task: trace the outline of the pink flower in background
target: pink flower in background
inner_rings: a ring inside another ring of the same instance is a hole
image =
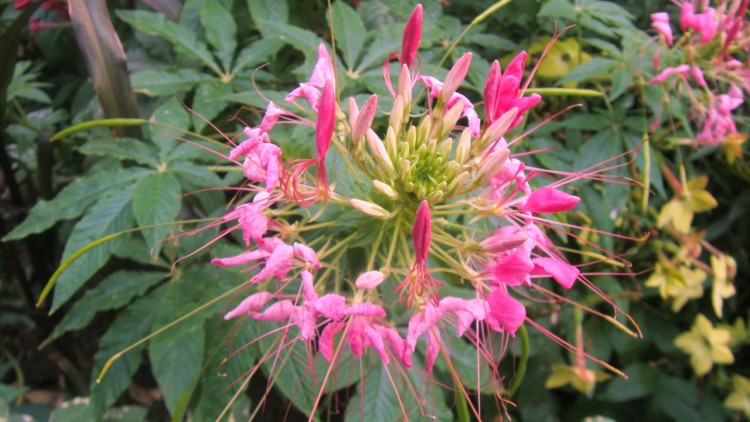
[[[653,27],[661,34],[665,37],[667,43],[670,47],[673,43],[673,36],[671,28],[669,22],[669,15],[665,12],[658,12],[650,15]]]

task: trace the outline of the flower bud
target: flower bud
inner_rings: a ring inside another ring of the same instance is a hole
[[[403,99],[404,104],[410,104],[412,97],[412,81],[408,66],[404,64],[401,68],[401,71],[399,77],[397,95],[400,95]]]
[[[397,95],[394,101],[391,111],[389,122],[389,126],[397,130],[400,128],[401,123],[403,119],[404,109],[404,100],[401,95]]]
[[[378,218],[383,219],[389,219],[391,216],[389,212],[383,208],[376,204],[370,202],[357,199],[350,199],[349,201],[352,206],[359,211],[367,215]]]
[[[383,282],[385,276],[382,272],[378,271],[370,271],[360,275],[355,282],[356,287],[360,289],[365,289],[369,290],[375,288]]]
[[[358,142],[367,132],[371,126],[377,111],[377,103],[378,99],[377,95],[372,95],[363,106],[358,115],[352,129],[352,139],[356,139]]]
[[[493,152],[489,155],[481,166],[479,171],[474,182],[481,185],[499,172],[509,155],[510,155],[509,150],[505,149],[501,149]]]
[[[392,163],[382,142],[375,133],[373,130],[369,130],[366,137],[368,145],[377,163],[381,165],[385,170],[387,174],[392,175],[394,174],[394,168]]]
[[[470,130],[467,128],[461,133],[455,155],[455,160],[461,164],[465,164],[469,157],[469,153],[471,149],[471,135]]]
[[[373,186],[377,191],[390,199],[397,199],[398,197],[392,187],[378,180],[373,180]]]
[[[447,75],[444,82],[443,88],[440,94],[440,98],[443,103],[447,103],[455,91],[456,91],[463,81],[469,68],[472,56],[472,53],[466,53],[458,59]]]

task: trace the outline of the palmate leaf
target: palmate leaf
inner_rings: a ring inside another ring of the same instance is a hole
[[[134,215],[137,222],[140,227],[169,223],[175,220],[181,207],[181,186],[176,177],[170,172],[156,172],[148,175],[139,180],[135,186],[134,195],[132,205]],[[169,226],[163,226],[147,229],[142,232],[152,256],[157,256],[161,248],[161,242],[166,236],[169,231]]]
[[[114,355],[144,337],[150,333],[161,302],[164,298],[165,289],[161,288],[157,291],[138,300],[119,314],[101,340],[98,351],[94,358],[94,366],[91,389],[91,399],[93,418],[97,421],[107,406],[113,403],[130,384],[132,377],[142,362],[142,351],[145,346],[141,345],[130,351],[114,362],[100,382],[96,382],[96,377],[101,371],[107,361]]]
[[[92,204],[109,192],[131,183],[146,173],[147,169],[139,168],[130,168],[126,169],[116,169],[110,172],[98,173],[78,179],[66,187],[53,199],[49,201],[40,201],[32,208],[28,217],[18,226],[2,239],[8,241],[21,239],[29,235],[43,232],[59,221],[79,217]]]
[[[192,31],[183,25],[169,21],[163,14],[145,11],[118,11],[116,15],[132,26],[144,33],[161,37],[173,44],[177,50],[197,59],[219,76],[223,74],[221,69],[215,62],[213,57],[206,44],[198,39]]]
[[[224,100],[218,100],[217,98],[234,93],[230,85],[215,80],[213,81],[208,81],[198,84],[193,101],[193,109],[195,114],[191,115],[195,132],[200,133],[208,125],[207,121],[211,121],[228,106],[228,101]]]
[[[332,4],[333,25],[336,41],[337,48],[341,51],[348,70],[354,70],[357,59],[362,53],[363,48],[367,33],[361,18],[353,8],[340,0]]]
[[[164,163],[169,162],[173,151],[178,145],[180,141],[178,139],[184,135],[186,131],[190,129],[190,115],[181,102],[177,98],[172,98],[159,106],[154,112],[151,119],[161,125],[167,125],[174,128],[167,128],[163,126],[152,125],[150,128],[152,141],[156,144],[159,150],[159,162]]]
[[[92,139],[85,144],[78,148],[79,152],[86,155],[113,157],[122,160],[132,160],[147,166],[156,167],[159,163],[156,158],[157,154],[156,150],[152,145],[134,138],[105,138],[103,139]]]
[[[236,59],[232,70],[232,74],[236,74],[240,71],[250,67],[255,67],[268,61],[284,44],[284,43],[276,39],[261,39],[255,41],[240,51]]]
[[[209,75],[190,68],[173,68],[169,68],[149,69],[132,75],[132,81],[134,89],[140,93],[151,96],[156,96],[171,95],[177,92],[182,92],[191,90],[196,84],[210,80],[216,79]]]
[[[310,31],[294,26],[278,22],[262,19],[257,19],[256,22],[263,33],[270,38],[277,38],[305,54],[308,60],[317,58],[318,45],[324,41],[314,33]]]
[[[273,36],[265,31],[270,28],[257,22],[260,20],[264,20],[277,23],[287,23],[289,19],[289,5],[287,0],[247,0],[248,7],[251,15],[262,35],[266,38]]]
[[[63,262],[75,252],[91,242],[111,234],[130,228],[133,222],[133,214],[131,210],[131,203],[134,185],[128,185],[110,193],[99,200],[75,226],[71,236],[65,246],[62,258]],[[119,238],[103,244],[93,249],[76,260],[62,273],[57,282],[51,312],[55,311],[75,294],[82,285],[108,261],[111,255],[118,247],[120,243]]]
[[[200,20],[205,30],[206,39],[220,60],[225,71],[225,73],[229,73],[234,53],[237,47],[237,27],[232,14],[222,3],[216,0],[203,0],[200,11]]]

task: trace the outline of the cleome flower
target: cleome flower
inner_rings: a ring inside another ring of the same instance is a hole
[[[484,120],[480,119],[474,102],[458,91],[471,64],[470,52],[457,60],[444,79],[422,74],[418,50],[423,6],[417,5],[406,26],[401,53],[390,54],[384,65],[385,84],[393,97],[385,101],[372,94],[361,107],[354,98],[339,102],[333,58],[327,47],[321,43],[312,75],[286,96],[288,108],[270,102],[259,126],[246,128],[226,158],[243,166],[247,196],[218,222],[230,226],[222,235],[237,230],[247,250],[239,255],[213,259],[215,266],[238,266],[249,272],[246,296],[225,317],[276,327],[262,336],[280,335],[279,348],[267,350],[262,362],[283,362],[286,345],[303,341],[311,362],[322,358],[329,367],[311,411],[314,415],[331,375],[348,352],[363,362],[375,356],[387,372],[399,398],[410,393],[423,413],[432,412],[423,400],[438,383],[411,384],[409,371],[421,371],[430,381],[435,367],[452,369],[451,358],[455,344],[466,341],[477,348],[477,371],[493,381],[467,387],[456,377],[456,391],[463,392],[477,418],[481,412],[468,390],[477,391],[489,384],[498,398],[504,395],[499,363],[511,339],[528,323],[537,327],[526,307],[535,302],[566,302],[552,290],[574,288],[577,283],[593,287],[576,263],[571,263],[554,245],[547,233],[554,230],[573,235],[573,228],[554,216],[574,209],[580,200],[567,185],[583,177],[592,177],[608,168],[595,168],[576,173],[555,172],[529,166],[510,150],[519,140],[510,133],[541,100],[539,94],[525,94],[532,76],[523,81],[527,54],[521,51],[503,71],[496,60],[491,66],[484,89]],[[276,124],[296,124],[308,129],[312,157],[291,157],[274,139],[273,130]],[[395,89],[389,69],[394,58],[400,65]],[[391,109],[381,117],[379,103],[387,103]],[[362,380],[372,365],[360,364]]]

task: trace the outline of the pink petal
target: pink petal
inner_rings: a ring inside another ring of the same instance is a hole
[[[273,304],[261,313],[252,313],[251,315],[258,320],[279,322],[288,320],[294,311],[295,307],[291,300],[282,300]]]
[[[224,319],[227,320],[243,315],[261,308],[274,296],[267,292],[259,292],[249,296],[245,299],[236,307],[225,315]]]
[[[355,282],[355,286],[360,289],[364,289],[369,290],[373,289],[380,285],[384,279],[384,274],[379,271],[370,271],[360,275]]]
[[[442,343],[439,332],[438,330],[431,330],[427,333],[426,346],[425,359],[425,363],[424,368],[427,373],[432,373],[432,370],[437,357],[440,351],[440,346]]]
[[[302,281],[301,283],[303,295],[306,301],[312,302],[318,300],[318,295],[314,288],[313,283],[313,275],[306,270],[301,272],[301,277]]]
[[[336,117],[336,107],[334,87],[332,81],[326,81],[322,93],[315,129],[316,143],[318,159],[322,160],[326,155],[328,149],[333,135]]]
[[[253,250],[233,257],[221,258],[216,258],[212,259],[211,264],[218,266],[234,266],[243,265],[248,263],[259,259],[268,257],[270,253],[264,250]]]
[[[389,362],[389,358],[385,349],[385,344],[381,335],[377,331],[370,327],[366,327],[364,331],[367,336],[369,340],[370,345],[377,352],[381,359],[383,363],[387,365]]]
[[[273,276],[280,278],[283,278],[291,268],[292,262],[292,256],[294,251],[293,247],[285,244],[282,244],[275,248],[268,259],[264,268],[250,280],[249,284],[254,284],[265,280]]]
[[[579,203],[580,199],[576,196],[564,192],[554,188],[544,187],[533,192],[528,198],[522,211],[540,213],[554,213],[567,211],[573,208]]]
[[[524,306],[518,301],[510,296],[501,289],[495,289],[487,299],[490,311],[490,316],[498,322],[503,329],[507,331],[513,336],[524,321],[526,316],[526,311]]]
[[[368,303],[358,303],[347,308],[344,314],[351,316],[376,317],[384,317],[387,315],[385,310],[380,306],[374,304]]]
[[[522,285],[528,283],[528,275],[533,270],[534,265],[530,258],[529,251],[519,248],[510,254],[499,260],[492,270],[492,273],[498,283],[505,284],[512,286]]]
[[[580,272],[577,268],[556,258],[548,257],[534,258],[533,261],[536,266],[531,275],[550,275],[562,286],[567,289],[571,288],[576,280]]]
[[[335,294],[327,294],[312,302],[309,301],[307,305],[325,317],[334,321],[339,321],[347,315],[346,302],[343,296]]]
[[[334,335],[340,332],[344,328],[345,324],[341,323],[332,322],[325,326],[319,338],[318,343],[319,352],[323,355],[326,360],[330,362],[332,358],[334,350]]]
[[[299,258],[313,266],[313,267],[318,269],[322,267],[322,266],[318,260],[316,252],[311,248],[299,242],[295,242],[293,246],[295,255]]]
[[[440,94],[443,101],[447,102],[463,81],[469,68],[472,56],[472,53],[465,53],[456,61],[451,69],[448,73],[445,79],[443,89]]]

